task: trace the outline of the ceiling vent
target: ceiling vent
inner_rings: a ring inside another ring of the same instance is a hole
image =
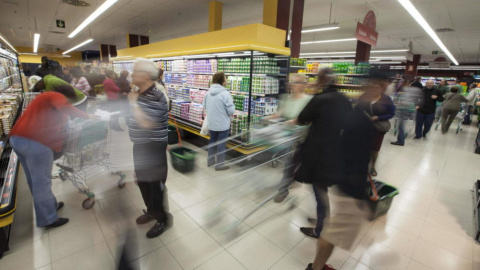
[[[75,6],[80,7],[86,7],[90,6],[90,4],[84,1],[80,0],[63,0],[64,3]]]
[[[451,28],[439,28],[434,30],[437,32],[440,33],[450,32],[454,32],[455,30]]]
[[[60,34],[64,35],[65,33],[64,32],[56,31],[49,31],[49,33],[56,34]]]

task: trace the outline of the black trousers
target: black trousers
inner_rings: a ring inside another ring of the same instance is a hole
[[[160,222],[166,221],[166,210],[168,203],[166,200],[165,187],[168,171],[166,148],[167,148],[167,142],[150,142],[146,143],[134,143],[133,150],[134,166],[138,184],[145,204],[147,208],[147,212]]]

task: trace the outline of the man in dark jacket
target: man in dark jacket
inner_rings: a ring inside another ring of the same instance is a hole
[[[122,108],[123,114],[127,115],[129,110],[128,106],[127,97],[131,90],[130,83],[127,78],[129,74],[128,70],[124,70],[120,72],[120,76],[119,77],[116,81],[116,85],[120,88],[121,92],[119,94],[120,103]]]
[[[436,104],[437,100],[438,101],[442,102],[444,99],[442,95],[439,90],[434,87],[435,85],[433,80],[428,80],[425,87],[423,89],[423,100],[422,104],[417,104],[416,109],[417,109],[416,124],[415,132],[416,134],[415,139],[425,138],[431,127],[435,118]]]
[[[41,67],[36,70],[35,75],[42,77],[42,78],[46,76],[46,75],[53,74],[53,68],[49,66],[50,59],[46,56],[42,56],[41,61],[42,62]]]
[[[414,82],[409,86],[414,87],[416,87],[422,89],[423,87],[423,86],[421,82],[421,77],[416,77]]]

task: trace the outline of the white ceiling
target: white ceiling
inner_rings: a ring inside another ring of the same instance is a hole
[[[146,35],[150,36],[150,43],[205,32],[208,27],[208,0],[120,0],[72,40],[66,36],[105,0],[84,0],[92,5],[86,8],[68,5],[59,0],[0,0],[0,32],[15,46],[33,46],[33,33],[37,32],[41,34],[40,47],[52,46],[65,50],[92,36],[95,40],[92,44],[81,49],[98,50],[100,43],[117,45],[117,49],[126,48],[126,33]],[[443,55],[432,55],[431,52],[440,49],[396,0],[305,0],[304,26],[308,26],[336,22],[340,23],[340,29],[331,31],[303,34],[302,41],[332,39],[353,37],[357,21],[361,21],[368,10],[374,10],[377,16],[378,45],[374,49],[390,49],[407,48],[409,42],[413,41],[413,52],[422,54],[422,60],[427,61]],[[460,63],[480,63],[480,30],[480,0],[412,0],[413,3],[433,28],[453,28],[456,32],[438,33],[442,40]],[[223,28],[262,22],[263,0],[223,0]],[[349,42],[302,45],[302,52],[348,51],[355,50],[356,42]],[[66,20],[66,30],[56,28],[55,19]],[[66,34],[49,33],[50,31],[60,31]],[[329,17],[332,4],[331,20]]]

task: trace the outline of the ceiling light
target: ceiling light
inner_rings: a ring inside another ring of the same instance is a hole
[[[354,54],[357,52],[353,51],[348,51],[346,52],[328,52],[312,53],[300,53],[301,56],[306,55],[322,55],[339,54]]]
[[[436,43],[440,48],[441,50],[445,52],[450,59],[456,65],[460,65],[457,61],[447,48],[443,43],[435,32],[430,26],[424,18],[410,1],[411,0],[397,0],[410,14],[417,22],[430,36]]]
[[[400,64],[403,62],[397,61],[370,61],[370,63],[379,64]]]
[[[16,49],[1,35],[0,34],[0,39],[4,41],[4,43],[8,45],[11,49],[17,53],[18,53]]]
[[[308,44],[325,43],[341,42],[350,41],[354,41],[358,39],[354,38],[347,38],[345,39],[341,39],[327,40],[313,41],[301,42],[302,45]]]
[[[384,56],[380,57],[374,56],[375,57],[371,57],[371,59],[406,59],[406,57],[404,56]]]
[[[352,58],[356,56],[353,54],[351,55],[328,55],[312,56],[306,56],[306,58]]]
[[[76,35],[93,21],[104,12],[119,0],[107,0],[99,7],[88,17],[67,37],[72,38],[76,36]]]
[[[312,32],[325,31],[338,29],[340,28],[337,22],[332,24],[320,25],[306,27],[302,28],[301,34],[302,33],[308,33]]]
[[[39,33],[35,33],[34,36],[34,41],[33,52],[36,53],[37,53],[38,49],[39,42],[40,36],[40,34]]]
[[[93,41],[93,39],[89,39],[81,43],[66,51],[62,53],[64,55],[72,51],[89,43]]]
[[[406,52],[410,50],[408,49],[394,49],[390,50],[372,50],[371,53],[378,53],[393,52]]]

